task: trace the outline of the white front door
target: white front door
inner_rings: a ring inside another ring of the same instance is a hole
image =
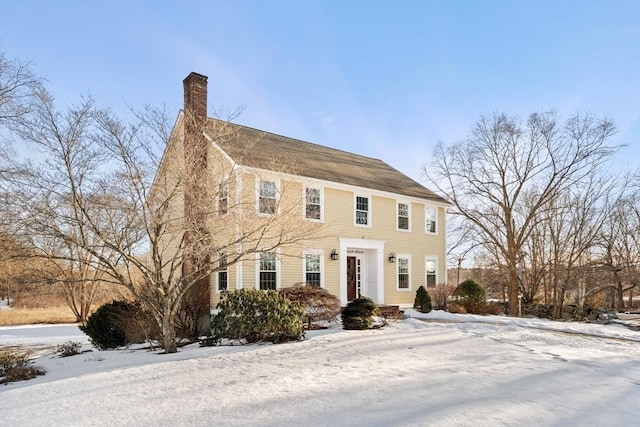
[[[340,298],[341,304],[345,305],[350,301],[360,296],[368,297],[378,304],[384,303],[384,285],[383,281],[384,273],[383,255],[384,251],[384,242],[372,240],[347,238],[340,238]]]

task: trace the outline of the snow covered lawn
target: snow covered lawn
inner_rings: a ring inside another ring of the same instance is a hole
[[[637,425],[640,415],[640,333],[615,325],[596,325],[498,317],[484,317],[434,312],[424,316],[411,311],[412,317],[375,331],[345,331],[338,329],[310,333],[306,341],[288,344],[201,348],[192,345],[171,356],[142,350],[95,351],[67,358],[54,357],[52,349],[41,349],[68,340],[87,342],[75,326],[0,328],[0,346],[23,345],[41,348],[37,362],[48,370],[47,376],[0,387],[0,418],[6,426],[53,425],[80,426],[92,425],[323,426],[612,426]]]

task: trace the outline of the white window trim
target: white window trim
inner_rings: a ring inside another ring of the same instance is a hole
[[[353,223],[355,227],[372,228],[372,213],[373,211],[372,196],[367,194],[358,193],[354,193],[353,202]],[[357,198],[359,197],[368,199],[368,207],[367,224],[358,224],[357,221],[357,214],[356,216],[357,208]]]
[[[396,254],[396,290],[404,292],[412,290],[412,262],[410,254]],[[399,276],[399,267],[400,263],[398,262],[400,258],[404,258],[408,259],[408,288],[400,288],[399,283],[400,285]]]
[[[222,181],[218,183],[218,196],[216,201],[217,205],[217,212],[219,216],[224,216],[228,215],[229,211],[229,203],[230,199],[229,188],[229,178],[225,177]],[[226,188],[226,196],[227,204],[226,211],[225,213],[221,213],[220,204],[220,197],[223,187]]]
[[[219,279],[219,273],[226,270],[216,270],[215,273],[215,289],[217,294],[221,293]],[[227,281],[227,290],[228,292],[230,286],[229,273],[230,269],[228,264],[226,265]],[[224,256],[228,259],[228,254]],[[218,260],[219,262],[219,257]]]
[[[352,193],[356,192],[361,194],[366,192],[373,196],[382,198],[395,200],[399,197],[424,205],[426,199],[418,197],[414,197],[397,193],[360,187],[354,185],[334,182],[321,179],[314,179],[288,173],[279,173],[277,176],[281,179],[294,182],[300,182],[304,181],[305,183],[312,182],[317,184],[311,184]],[[274,172],[269,170],[260,168],[245,166],[238,166],[236,169],[242,173],[246,173],[258,176],[269,176]],[[438,206],[446,209],[452,207],[452,203],[440,202],[429,200],[428,204],[434,206]]]
[[[236,267],[235,272],[236,279],[235,281],[235,285],[236,289],[242,289],[243,287],[243,261],[241,258],[240,260],[236,262],[235,267]]]
[[[424,225],[425,234],[434,235],[438,235],[439,233],[438,216],[438,206],[426,205],[424,211],[424,222],[423,227]],[[428,209],[433,209],[435,213],[435,232],[432,232],[427,229],[427,213]]]
[[[402,200],[397,200],[396,203],[396,229],[397,231],[406,232],[411,232],[411,225],[412,211],[411,202]],[[408,206],[407,215],[408,213],[408,227],[407,229],[403,229],[399,227],[399,206],[400,204],[404,204]],[[425,219],[425,224],[426,224],[426,220]]]
[[[282,273],[280,257],[278,251],[261,251],[256,253],[255,264],[255,288],[260,291],[260,254],[264,252],[269,252],[273,253],[276,257],[276,290],[281,289],[281,279]]]
[[[435,280],[434,287],[437,287],[439,282],[439,261],[437,256],[426,256],[425,258],[424,279],[424,285],[426,289],[429,289],[427,281],[427,262],[430,261],[435,261]]]
[[[317,185],[313,185],[303,184],[302,193],[302,198],[303,202],[302,207],[302,216],[305,220],[313,222],[322,223],[324,222],[324,187]],[[314,219],[306,217],[306,208],[307,204],[306,195],[306,188],[318,189],[320,193],[320,219]]]
[[[278,214],[280,209],[279,205],[280,191],[280,180],[275,178],[260,177],[256,177],[255,184],[255,201],[256,211],[257,215],[267,217]],[[262,181],[269,182],[274,182],[276,189],[276,194],[275,198],[276,202],[276,211],[274,214],[262,213],[260,211],[260,184]]]
[[[320,249],[308,249],[303,251],[302,266],[302,283],[306,284],[306,254],[313,255],[319,255],[320,259],[320,288],[324,289],[325,285],[324,264],[324,250]]]

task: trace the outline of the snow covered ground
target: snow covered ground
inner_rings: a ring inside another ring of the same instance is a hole
[[[640,334],[617,324],[601,325],[451,314],[437,311],[424,316],[409,310],[411,318],[391,324],[381,330],[359,331],[330,330],[310,333],[304,342],[283,344],[201,348],[192,345],[171,356],[143,350],[94,351],[66,358],[55,357],[55,345],[69,340],[82,341],[89,350],[88,342],[75,326],[0,327],[0,346],[25,346],[39,349],[37,363],[47,369],[46,376],[0,387],[0,419],[3,426],[85,425],[329,426],[637,426],[640,419]]]

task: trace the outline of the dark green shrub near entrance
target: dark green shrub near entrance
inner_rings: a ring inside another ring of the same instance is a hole
[[[432,311],[432,304],[430,296],[425,287],[421,285],[417,290],[416,295],[414,302],[414,309],[420,312],[425,313]]]
[[[219,313],[214,316],[211,323],[213,340],[217,342],[224,338],[234,340],[244,339],[249,343],[264,341],[275,343],[304,339],[301,318],[303,311],[298,304],[291,301],[274,290],[241,289],[230,292],[223,292],[220,301],[217,306]]]
[[[341,316],[344,329],[353,330],[362,330],[371,328],[373,324],[373,316],[377,314],[378,308],[374,301],[369,298],[364,297],[353,300],[347,304],[343,311]]]

